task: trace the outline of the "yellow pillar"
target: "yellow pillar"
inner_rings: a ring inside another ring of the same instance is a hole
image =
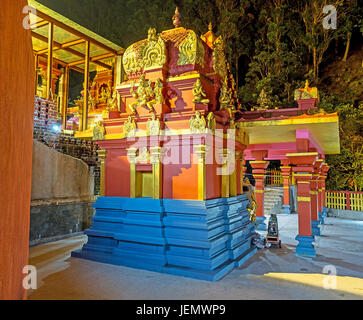
[[[153,199],[158,199],[162,198],[162,186],[163,182],[162,167],[162,153],[163,149],[159,146],[154,146],[156,147],[150,147],[150,159],[152,164],[153,182]]]
[[[136,154],[138,149],[133,147],[126,149],[130,165],[130,198],[136,198],[137,196],[137,192],[136,187],[137,183],[136,168]]]
[[[39,57],[36,53],[35,56],[35,94],[37,97],[38,83],[38,71]]]
[[[233,150],[228,149],[228,159],[234,161],[234,169],[232,173],[229,178],[229,196],[234,197],[232,196],[237,196],[238,192],[237,191],[237,164],[239,160],[238,159],[240,155],[240,153],[238,152],[233,152]],[[231,164],[233,163],[229,162],[229,166],[233,165]]]
[[[62,111],[62,118],[63,130],[67,129],[66,128],[67,118],[68,97],[69,93],[69,67],[67,66],[64,71],[64,79],[63,92]]]
[[[206,158],[207,146],[205,145],[195,145],[194,147],[194,151],[195,153],[198,157],[198,200],[206,200]]]
[[[84,76],[84,95],[83,99],[84,103],[83,110],[82,119],[83,117],[82,124],[82,130],[85,131],[87,130],[87,126],[88,126],[87,122],[88,110],[88,103],[89,99],[88,95],[89,81],[90,59],[90,41],[86,41],[85,63]]]
[[[98,158],[100,162],[100,196],[104,197],[106,193],[105,192],[105,184],[106,170],[105,163],[107,152],[107,150],[102,149],[97,151],[98,155]]]
[[[222,172],[221,179],[221,197],[225,197],[225,198],[229,197],[230,192],[229,187],[230,186],[229,179],[229,172],[228,167],[229,163],[228,158],[229,153],[228,153],[227,149],[221,149],[220,151],[220,155],[222,159],[222,167],[221,174]]]
[[[54,25],[53,23],[49,23],[48,28],[48,54],[47,73],[47,81],[46,90],[47,90],[46,94],[46,98],[49,100],[51,97],[52,83],[53,63],[53,45],[54,29]]]

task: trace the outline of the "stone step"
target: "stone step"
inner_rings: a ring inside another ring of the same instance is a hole
[[[267,195],[263,197],[265,198],[263,199],[269,199],[278,201],[278,200],[282,198],[282,196],[268,195]]]
[[[272,192],[268,192],[266,193],[265,191],[264,195],[274,195],[281,196],[284,194],[282,193]]]
[[[265,191],[264,194],[274,194],[283,195],[283,192],[271,191]]]

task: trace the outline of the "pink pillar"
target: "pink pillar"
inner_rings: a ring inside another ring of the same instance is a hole
[[[327,216],[326,200],[325,189],[325,183],[327,176],[327,174],[330,168],[325,162],[322,167],[323,182],[322,189],[322,217]]]
[[[317,183],[318,187],[318,216],[319,222],[320,224],[324,224],[324,219],[322,215],[323,207],[323,190],[324,180],[323,171],[324,163],[322,163],[322,165],[319,170],[319,174]]]
[[[318,186],[316,174],[312,174],[312,178],[310,181],[310,196],[311,200],[310,202],[311,208],[310,206],[311,212],[311,219],[312,235],[320,236],[319,222],[318,215]]]
[[[282,166],[280,167],[283,179],[283,213],[291,213],[290,202],[290,191],[289,182],[291,171],[291,166],[289,166],[289,160],[287,159],[283,159],[285,160],[281,160],[281,162]]]
[[[266,230],[267,228],[265,223],[264,210],[264,187],[265,171],[268,165],[269,161],[259,160],[249,161],[253,169],[253,176],[255,180],[255,195],[257,204],[256,213],[256,220],[258,223],[257,230]],[[261,153],[256,156],[256,158],[263,159],[264,155]]]
[[[297,187],[298,218],[299,228],[299,234],[295,237],[299,242],[296,248],[296,254],[311,257],[315,257],[315,249],[312,243],[315,240],[312,234],[311,211],[311,206],[310,183],[312,179],[312,175],[314,170],[314,165],[319,153],[313,152],[308,152],[304,153],[296,153],[286,154],[292,164],[297,165],[292,168],[295,176]]]

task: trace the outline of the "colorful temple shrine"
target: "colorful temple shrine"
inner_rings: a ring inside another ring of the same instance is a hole
[[[290,213],[290,184],[296,184],[299,228],[296,253],[305,256],[315,257],[314,236],[320,234],[319,224],[324,223],[324,191],[328,167],[324,160],[326,154],[339,153],[338,115],[317,111],[318,91],[307,83],[305,87],[296,91],[295,96],[298,105],[287,109],[267,109],[252,111],[242,111],[237,99],[234,80],[225,56],[223,39],[214,35],[210,27],[208,32],[201,36],[182,26],[180,14],[177,9],[172,20],[175,28],[158,33],[156,29],[149,28],[147,38],[130,45],[123,54],[122,63],[125,76],[113,78],[111,72],[99,70],[92,84],[85,80],[85,88],[89,88],[89,97],[83,93],[83,119],[96,118],[89,127],[82,125],[76,136],[95,140],[100,148],[98,152],[101,165],[101,194],[94,206],[96,210],[92,227],[86,231],[88,241],[81,250],[71,253],[75,257],[214,281],[245,262],[256,250],[251,240],[255,231],[254,214],[256,215],[257,229],[266,229],[264,213],[264,180],[269,160],[280,160],[283,179],[284,213]],[[252,165],[257,206],[255,212],[248,210],[249,202],[243,188],[247,160]]]

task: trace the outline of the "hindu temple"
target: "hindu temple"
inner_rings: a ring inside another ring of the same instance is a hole
[[[80,250],[71,254],[76,257],[214,281],[220,278],[254,254],[256,250],[250,241],[255,229],[266,229],[264,213],[264,181],[267,166],[271,160],[280,160],[283,180],[283,207],[285,212],[290,213],[290,187],[295,184],[299,225],[297,255],[315,256],[314,235],[320,235],[319,224],[323,223],[324,209],[324,182],[329,168],[324,161],[325,154],[339,153],[338,114],[326,114],[315,107],[319,99],[317,88],[306,86],[295,91],[296,107],[281,109],[264,106],[258,110],[243,111],[238,101],[233,77],[225,55],[223,38],[214,35],[210,26],[208,32],[201,36],[183,26],[180,12],[176,9],[173,19],[174,28],[162,32],[150,27],[146,38],[129,46],[123,54],[122,63],[125,74],[121,82],[114,87],[120,97],[103,112],[102,117],[91,130],[75,133],[79,136],[92,136],[100,148],[98,152],[101,165],[101,194],[94,205],[96,211],[91,228],[85,231],[89,240]],[[257,207],[252,213],[243,187],[246,160],[252,166]]]

